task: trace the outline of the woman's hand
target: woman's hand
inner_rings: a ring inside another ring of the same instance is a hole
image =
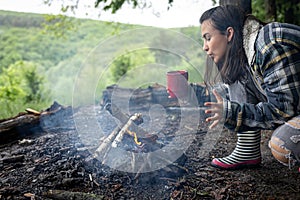
[[[205,113],[208,114],[213,114],[213,116],[206,118],[206,122],[210,122],[213,121],[213,122],[209,127],[209,129],[211,129],[215,127],[222,119],[223,115],[223,98],[218,94],[216,90],[212,90],[213,93],[216,98],[217,102],[206,102],[205,101],[204,106],[210,106],[210,108],[205,110]]]

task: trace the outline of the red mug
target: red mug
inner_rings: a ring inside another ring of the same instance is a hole
[[[167,91],[169,94],[169,98],[183,98],[188,96],[188,72],[185,70],[180,70],[176,71],[171,71],[167,72]]]

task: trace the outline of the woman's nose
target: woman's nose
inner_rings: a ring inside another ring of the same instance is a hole
[[[208,46],[205,41],[203,45],[203,50],[206,51],[208,51]]]

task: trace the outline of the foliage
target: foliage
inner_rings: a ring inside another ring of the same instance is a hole
[[[269,6],[265,3],[273,1],[259,0],[252,0],[252,13],[261,20],[266,22],[275,21],[291,23],[298,25],[300,25],[300,1],[298,0],[273,0],[274,5],[273,3],[270,9],[275,13],[267,13],[267,9],[265,9]]]
[[[24,90],[25,81],[24,76],[24,71],[20,71],[23,69],[20,69],[20,65],[16,64],[17,65],[10,65],[8,68],[4,69],[0,77],[1,84],[0,91],[0,97],[2,100],[5,99],[9,101],[14,101],[19,98],[23,99],[26,95],[26,93]]]
[[[78,26],[78,20],[73,19],[75,18],[68,17],[64,15],[58,14],[60,15],[45,15],[45,22],[41,24],[44,28],[43,33],[49,32],[53,34],[56,37],[66,37],[66,32],[72,31],[76,31],[76,29]]]
[[[115,81],[116,84],[120,79],[125,77],[127,72],[131,70],[135,70],[135,69],[148,63],[154,63],[155,59],[153,53],[148,49],[142,49],[144,50],[139,50],[132,52],[128,52],[122,55],[113,61],[112,66],[110,67],[114,81]],[[139,78],[137,77],[130,77],[133,78]]]
[[[66,49],[63,43],[63,38],[54,38],[50,35],[42,33],[43,28],[29,27],[15,27],[13,23],[10,25],[0,27],[0,39],[1,43],[0,48],[0,73],[2,70],[2,68],[7,67],[12,64],[20,60],[29,61],[33,61],[47,68],[52,65],[55,65],[62,60],[74,55],[74,52],[72,48]],[[32,17],[27,17],[29,21]],[[70,47],[74,46],[70,42]],[[22,20],[26,19],[26,17],[23,17]]]
[[[121,57],[114,61],[112,69],[113,79],[116,83],[122,76],[124,76],[131,66],[131,58],[128,56],[122,55]]]
[[[20,61],[15,63],[11,65],[7,68],[3,69],[3,71],[0,75],[0,104],[1,108],[7,108],[0,111],[0,117],[6,117],[10,114],[18,112],[15,108],[23,107],[23,110],[25,105],[34,104],[36,108],[48,102],[48,96],[46,91],[43,87],[44,82],[44,78],[38,74],[36,65],[33,63]]]
[[[252,0],[252,14],[258,18],[263,21],[265,21],[265,10],[263,6],[261,5],[264,5],[264,0]]]

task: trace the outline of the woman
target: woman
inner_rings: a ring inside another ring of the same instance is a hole
[[[205,120],[211,122],[210,129],[221,123],[227,128],[237,133],[238,140],[235,149],[230,155],[223,158],[216,158],[212,160],[212,166],[224,169],[232,169],[258,166],[261,162],[260,139],[260,130],[265,129],[275,130],[269,142],[270,147],[275,158],[286,166],[300,161],[300,54],[300,27],[294,25],[274,22],[267,24],[262,23],[252,16],[247,16],[236,6],[228,5],[215,7],[203,13],[200,19],[201,27],[201,32],[204,42],[203,48],[206,52],[209,60],[213,61],[221,79],[228,87],[230,99],[224,98],[215,90],[212,91],[218,102],[205,102],[206,112],[212,115]],[[216,76],[212,77],[213,66],[207,65],[205,77],[207,84],[215,84]]]

